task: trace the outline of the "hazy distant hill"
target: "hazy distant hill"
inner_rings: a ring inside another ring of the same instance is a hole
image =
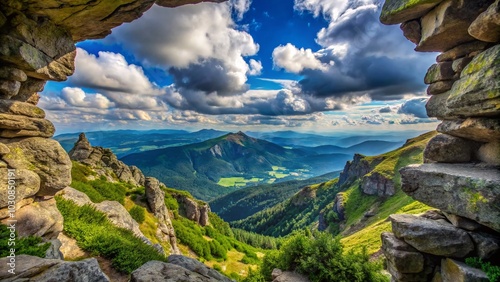
[[[93,145],[111,149],[118,157],[122,157],[128,154],[145,151],[200,142],[227,134],[227,132],[209,129],[205,129],[194,132],[190,132],[183,130],[177,130],[164,129],[160,130],[150,130],[146,131],[130,130],[104,131],[89,132],[85,134]],[[79,133],[72,133],[68,134],[62,134],[53,138],[59,141],[65,150],[68,151],[73,147],[78,138]]]

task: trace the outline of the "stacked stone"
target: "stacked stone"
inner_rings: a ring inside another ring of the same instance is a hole
[[[56,208],[53,195],[71,183],[71,163],[70,159],[59,143],[51,139],[55,131],[53,124],[45,118],[45,112],[36,106],[39,100],[38,92],[42,91],[47,80],[63,81],[74,72],[74,61],[76,54],[75,42],[88,39],[102,38],[109,34],[114,27],[138,18],[155,3],[155,0],[104,0],[100,1],[86,0],[69,3],[64,0],[42,1],[12,0],[3,2],[0,6],[0,179],[0,221],[6,224],[9,219],[17,219],[17,231],[20,236],[36,235],[42,236],[44,240],[53,240],[62,230],[62,217]],[[8,203],[8,169],[15,169],[15,187],[16,197],[15,202]],[[204,0],[158,0],[158,5],[170,7],[200,2]],[[144,177],[135,167],[125,176],[139,183],[144,183]],[[11,211],[15,211],[15,218],[11,218]]]
[[[442,52],[427,72],[423,82],[429,85],[427,93],[431,96],[426,106],[428,115],[442,120],[437,129],[440,133],[430,141],[424,152],[424,164],[406,167],[401,170],[402,190],[415,199],[440,210],[421,216],[391,215],[393,233],[382,234],[383,249],[393,281],[489,281],[484,272],[467,266],[463,261],[468,257],[479,257],[487,260],[499,257],[500,251],[500,46],[500,0],[386,0],[381,15],[381,21],[386,24],[401,24],[404,36],[416,44],[416,51],[431,52]]]

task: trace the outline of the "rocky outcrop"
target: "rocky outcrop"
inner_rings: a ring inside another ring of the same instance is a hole
[[[99,147],[92,147],[84,133],[81,133],[77,142],[69,153],[71,160],[77,161],[92,168],[100,175],[104,175],[111,181],[115,181],[114,177],[123,182],[129,183],[136,186],[144,186],[144,176],[140,170],[136,167],[129,167],[117,158],[115,154],[110,149]]]
[[[102,272],[96,259],[92,258],[79,261],[71,262],[55,259],[45,259],[33,256],[23,255],[16,256],[15,270],[15,274],[9,273],[9,258],[0,258],[0,280],[5,282],[16,281],[29,281],[38,282],[61,281],[88,282],[107,282],[111,280]]]
[[[231,282],[233,281],[214,270],[209,268],[200,262],[193,259],[177,255],[168,257],[168,263],[157,261],[150,261],[145,264],[136,270],[131,275],[131,282],[167,281],[178,282],[190,281],[211,282]]]
[[[385,197],[395,195],[396,189],[392,178],[387,177],[382,174],[378,172],[373,172],[364,176],[361,183],[360,187],[363,192],[368,195],[376,195],[380,197]]]
[[[150,176],[145,179],[145,192],[149,208],[153,214],[157,217],[158,221],[158,225],[157,234],[164,242],[168,242],[171,248],[170,251],[171,254],[180,254],[177,244],[177,240],[173,226],[170,217],[169,212],[165,204],[165,192],[161,189],[159,180]]]
[[[396,263],[395,259],[407,255],[389,242],[388,236],[382,236],[384,253],[389,259],[388,269],[395,281],[487,281],[486,275],[478,270],[463,264],[464,256],[476,256],[485,259],[493,257],[498,251],[498,239],[500,235],[500,169],[500,86],[498,78],[500,74],[500,27],[499,0],[464,1],[460,0],[386,0],[380,19],[385,24],[400,24],[405,36],[416,45],[416,51],[443,51],[436,59],[437,63],[430,67],[424,79],[429,86],[426,92],[431,96],[426,106],[428,115],[443,120],[437,129],[441,134],[433,138],[424,151],[424,165],[414,165],[401,169],[402,190],[413,198],[430,206],[441,209],[445,216],[419,217],[399,215],[391,216],[393,231],[398,239],[407,243],[426,258],[430,256],[437,258],[429,263],[430,271],[413,272]]]
[[[232,282],[232,280],[226,277],[215,270],[206,266],[202,263],[192,258],[187,257],[180,255],[170,255],[168,258],[168,263],[180,266],[186,269],[200,274],[206,277],[211,277],[217,281]]]
[[[438,163],[433,164],[413,165],[406,167],[401,170],[402,180],[402,190],[417,200],[428,204],[448,213],[465,217],[500,232],[500,211],[498,208],[500,201],[500,174],[496,168],[485,168],[478,165],[466,164],[458,165]]]
[[[24,206],[34,202],[40,203],[45,200],[44,196],[52,196],[58,191],[69,185],[71,181],[71,163],[68,156],[57,142],[50,139],[55,131],[53,124],[45,118],[45,112],[36,106],[40,98],[38,92],[42,91],[47,80],[63,81],[74,72],[74,61],[76,54],[75,42],[96,38],[104,38],[114,27],[138,18],[155,3],[167,7],[203,2],[202,0],[111,0],[95,1],[87,0],[72,2],[58,0],[52,1],[37,1],[14,0],[3,1],[0,7],[0,176],[5,175],[8,168],[16,170],[17,199],[16,206]],[[143,176],[135,170],[125,168],[110,151],[97,151],[96,158],[102,159],[103,163],[111,167],[120,180],[143,186]],[[5,218],[9,213],[3,196],[0,202],[0,217]],[[0,186],[0,192],[6,196],[6,186],[4,182]],[[211,0],[211,2],[223,2],[219,0]],[[86,152],[80,151],[80,157]],[[42,215],[52,211],[44,212],[40,211]]]
[[[210,207],[207,203],[194,199],[184,194],[180,194],[173,192],[172,196],[176,199],[180,206],[179,211],[181,215],[197,223],[201,226],[205,226],[209,225],[209,213],[211,212]]]
[[[364,159],[364,156],[359,154],[355,154],[352,161],[348,161],[345,166],[343,170],[340,174],[339,179],[337,186],[339,187],[345,183],[357,178],[360,178],[370,172],[371,168],[370,163]]]

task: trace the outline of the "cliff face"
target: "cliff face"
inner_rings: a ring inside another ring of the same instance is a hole
[[[425,163],[421,165],[412,165],[401,170],[402,190],[415,199],[442,211],[446,217],[429,219],[425,217],[398,215],[390,216],[394,234],[385,233],[382,237],[384,254],[388,259],[388,269],[395,281],[430,281],[437,278],[446,281],[484,281],[485,274],[462,263],[465,257],[478,256],[484,259],[492,258],[499,253],[500,239],[500,169],[500,86],[498,78],[500,74],[500,0],[463,1],[447,0],[424,1],[386,0],[380,19],[385,24],[401,24],[401,29],[407,38],[416,44],[416,51],[437,51],[442,52],[436,59],[437,63],[430,67],[423,81],[429,85],[427,92],[431,97],[426,107],[428,115],[443,120],[438,127],[439,134],[430,141],[424,153]]]

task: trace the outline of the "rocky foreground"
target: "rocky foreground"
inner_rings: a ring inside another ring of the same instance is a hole
[[[388,269],[395,281],[489,281],[485,273],[463,263],[466,257],[478,257],[486,260],[498,258],[500,247],[500,82],[500,0],[486,0],[469,1],[447,0],[418,1],[396,0],[386,0],[380,19],[384,24],[400,24],[405,37],[416,44],[416,51],[435,51],[442,52],[436,59],[437,63],[430,67],[423,81],[429,85],[427,92],[431,97],[426,106],[428,115],[443,120],[438,127],[440,134],[430,140],[424,153],[425,163],[421,165],[412,165],[401,170],[402,190],[415,199],[440,210],[423,216],[395,215],[390,216],[393,232],[382,234],[383,250],[388,262]]]

